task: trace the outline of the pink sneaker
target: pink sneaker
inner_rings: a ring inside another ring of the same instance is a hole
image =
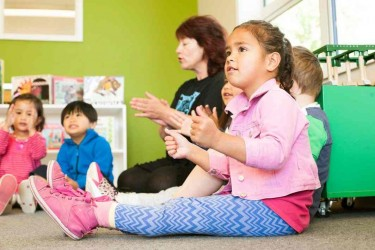
[[[3,213],[9,202],[12,198],[14,193],[16,192],[18,184],[17,185],[17,180],[14,175],[8,174],[4,174],[0,179],[0,215],[3,214]]]
[[[66,182],[65,178],[65,174],[62,171],[60,166],[57,161],[51,160],[50,160],[48,164],[47,171],[47,178],[48,184],[52,189],[56,189],[59,186],[64,186],[65,182]]]
[[[51,189],[54,189],[61,193],[66,194],[64,195],[82,196],[84,195],[84,191],[80,189],[74,190],[74,188],[67,182],[65,178],[65,174],[62,171],[60,166],[57,161],[52,160],[48,162],[47,173],[47,180],[48,184]]]
[[[98,227],[98,222],[95,215],[93,206],[94,204],[90,194],[86,192],[83,196],[75,196],[69,189],[68,195],[60,192],[49,187],[47,182],[42,178],[38,176],[31,176],[29,179],[32,192],[37,201],[44,210],[62,229],[69,237],[75,240],[81,239],[85,235],[91,232]]]
[[[100,168],[98,164],[94,162],[92,162],[89,167],[87,172],[86,181],[86,191],[90,192],[93,197],[96,198],[103,196],[108,196],[111,200],[115,200],[115,196],[117,195],[117,191],[116,190],[106,179],[102,174]]]

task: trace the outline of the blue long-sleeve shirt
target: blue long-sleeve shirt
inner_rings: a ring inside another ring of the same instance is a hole
[[[68,175],[68,177],[76,181],[81,189],[85,189],[86,179],[86,174],[90,164],[95,161],[100,167],[102,174],[113,184],[113,157],[110,146],[104,137],[100,136],[92,129],[88,129],[85,137],[78,146],[72,139],[65,139],[64,143],[60,149],[57,157],[57,161],[60,165],[63,172]]]

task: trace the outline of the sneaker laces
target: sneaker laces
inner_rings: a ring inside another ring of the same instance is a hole
[[[84,197],[87,195],[85,191],[79,188],[75,189],[69,184],[66,182],[65,181],[63,185],[60,185],[54,188],[55,191],[62,194],[66,196],[75,197]]]
[[[53,195],[57,196],[61,196],[63,198],[68,198],[69,200],[74,199],[78,201],[80,200],[85,202],[86,203],[92,203],[93,201],[91,194],[80,189],[74,190],[71,186],[71,188],[60,189],[56,188],[54,189],[50,189],[50,193]]]

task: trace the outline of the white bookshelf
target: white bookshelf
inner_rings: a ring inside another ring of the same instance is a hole
[[[126,106],[121,104],[117,105],[112,105],[108,106],[102,105],[98,106],[94,105],[94,106],[98,113],[99,120],[101,116],[114,116],[114,142],[112,148],[111,147],[114,160],[113,165],[114,184],[117,186],[117,181],[119,174],[123,171],[127,169],[127,143],[126,110]],[[43,105],[46,121],[46,123],[52,122],[55,123],[60,123],[60,118],[61,112],[66,105],[48,104]],[[47,155],[42,161],[43,164],[47,164],[49,160],[55,160],[57,156],[58,150],[48,150]],[[4,104],[0,104],[0,119],[1,121],[5,119],[6,112],[9,106],[10,105]]]

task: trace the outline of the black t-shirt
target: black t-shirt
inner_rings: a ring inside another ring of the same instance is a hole
[[[224,74],[222,71],[214,75],[207,77],[199,81],[195,78],[187,81],[180,86],[176,93],[173,101],[171,107],[186,114],[191,114],[191,111],[196,109],[195,108],[200,105],[209,105],[211,109],[216,106],[217,111],[219,117],[223,111],[223,101],[221,95],[221,90],[224,84]],[[173,161],[173,164],[183,165],[187,165],[192,168],[196,165],[186,159],[174,159],[167,154],[167,158]]]
[[[220,116],[223,109],[223,101],[221,95],[221,90],[224,84],[224,74],[222,71],[213,76],[207,77],[199,81],[195,78],[187,81],[180,86],[176,93],[173,101],[171,107],[186,114],[191,114],[191,111],[196,109],[195,108],[200,105],[209,105],[211,109],[215,106],[217,108],[218,116]]]

